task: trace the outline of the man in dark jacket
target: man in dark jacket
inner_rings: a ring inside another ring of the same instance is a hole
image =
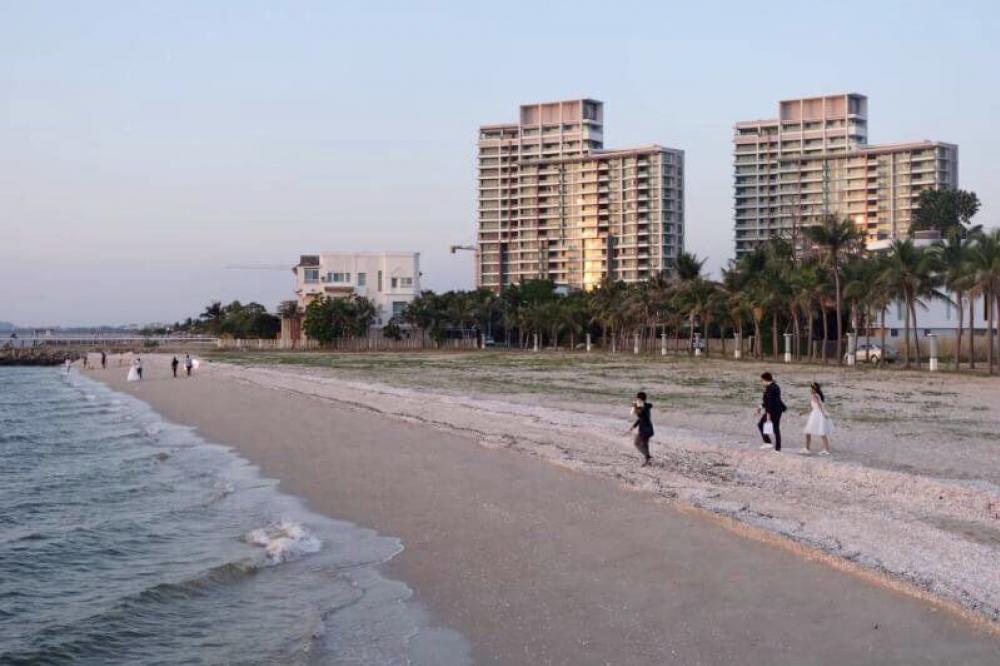
[[[649,450],[649,440],[654,434],[653,426],[651,420],[651,413],[652,405],[646,401],[647,395],[643,392],[638,392],[633,407],[633,414],[637,417],[630,430],[638,429],[634,441],[637,450],[643,455],[644,460],[642,467],[648,466],[651,462],[651,456]]]
[[[171,367],[174,378],[177,378],[177,370],[179,365],[179,361],[177,357],[173,356],[171,363]]]
[[[771,437],[764,433],[765,423],[770,421],[773,427],[774,441],[773,447],[775,451],[781,451],[780,419],[787,406],[782,402],[780,388],[774,381],[770,372],[764,372],[761,377],[764,388],[761,406],[757,408],[757,413],[762,415],[758,423],[758,427],[764,443],[760,448],[765,449],[771,448]]]

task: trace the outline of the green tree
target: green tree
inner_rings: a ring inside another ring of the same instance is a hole
[[[836,335],[836,351],[839,362],[843,362],[842,336],[843,326],[842,317],[841,264],[846,254],[858,249],[861,237],[853,223],[848,219],[826,214],[818,225],[807,228],[806,236],[820,250],[821,256],[833,274],[835,292],[834,299],[837,326]]]
[[[934,250],[938,255],[938,261],[944,286],[954,297],[954,303],[957,309],[958,318],[956,328],[956,346],[953,366],[957,371],[960,367],[960,362],[963,336],[964,298],[968,291],[974,287],[974,276],[971,260],[971,247],[973,243],[969,239],[958,234],[949,234],[945,240],[935,246]]]
[[[995,229],[990,232],[978,234],[971,248],[970,257],[976,291],[982,295],[986,303],[988,314],[987,324],[988,332],[988,366],[990,375],[994,373],[996,361],[996,320],[997,309],[1000,305],[1000,229]]]
[[[315,300],[307,306],[303,324],[303,328],[308,337],[325,344],[347,337],[358,337],[366,335],[376,316],[375,307],[368,299],[355,295],[345,297],[333,298],[323,297]]]
[[[884,266],[884,279],[893,291],[893,295],[903,303],[906,315],[905,324],[905,364],[908,369],[911,365],[911,356],[910,335],[912,329],[914,336],[914,348],[918,368],[921,363],[917,332],[917,306],[925,307],[924,302],[927,298],[944,297],[936,288],[939,282],[937,274],[937,255],[926,248],[917,248],[912,241],[908,239],[904,241],[896,240],[892,244]]]
[[[980,201],[974,192],[948,188],[938,190],[926,189],[920,192],[917,208],[914,212],[912,230],[938,230],[943,236],[956,231],[964,231],[980,208]]]

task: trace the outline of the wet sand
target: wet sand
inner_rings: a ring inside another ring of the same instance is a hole
[[[402,539],[406,550],[388,565],[388,573],[407,582],[441,622],[460,630],[472,644],[476,663],[531,664],[1000,664],[1000,639],[931,605],[764,543],[752,540],[615,482],[547,464],[512,450],[484,448],[473,434],[383,417],[379,404],[350,405],[288,390],[280,391],[239,381],[239,374],[208,371],[190,379],[170,379],[166,359],[146,357],[146,381],[128,385],[119,369],[90,374],[146,401],[171,421],[194,426],[209,440],[231,446],[281,482],[283,490],[307,499],[313,509]]]

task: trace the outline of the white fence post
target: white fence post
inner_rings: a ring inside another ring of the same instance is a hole
[[[938,351],[938,338],[937,334],[928,334],[930,352],[929,353],[929,369],[931,372],[935,372],[939,370]]]
[[[784,363],[791,363],[792,359],[792,333],[784,333]]]
[[[586,335],[586,353],[590,353],[592,349],[592,344],[591,333],[588,332]]]

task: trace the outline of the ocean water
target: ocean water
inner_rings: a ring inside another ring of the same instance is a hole
[[[166,422],[141,401],[115,392],[75,372],[68,375],[56,368],[0,368],[0,664],[470,664],[468,645],[457,632],[434,624],[404,583],[386,578],[379,566],[402,550],[400,541],[312,513],[229,449],[205,442],[191,430]]]

